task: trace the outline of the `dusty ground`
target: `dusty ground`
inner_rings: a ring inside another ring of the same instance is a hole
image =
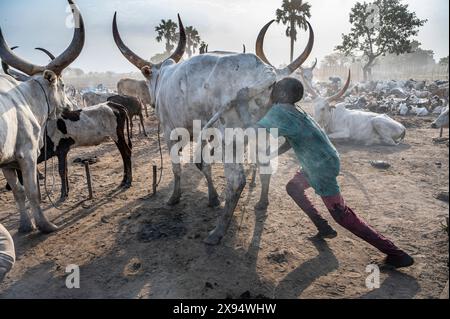
[[[434,145],[431,139],[439,134],[430,128],[430,119],[401,119],[409,128],[406,140],[398,147],[363,147],[337,145],[342,157],[342,174],[339,179],[346,199],[350,205],[375,227],[413,255],[417,262],[413,268],[400,271],[382,269],[380,289],[369,291],[365,285],[367,264],[381,264],[384,256],[331,221],[340,234],[337,239],[319,242],[311,237],[315,234],[312,224],[286,195],[285,185],[296,169],[293,153],[281,157],[280,168],[271,185],[271,204],[267,212],[255,212],[253,207],[259,196],[259,186],[254,189],[246,188],[228,234],[220,247],[210,248],[201,242],[213,227],[220,210],[207,208],[206,182],[192,164],[183,169],[183,200],[176,208],[164,205],[170,193],[172,175],[166,154],[163,179],[156,195],[151,197],[151,162],[158,163],[155,122],[148,120],[148,127],[154,129],[150,139],[138,138],[134,143],[134,186],[126,191],[115,190],[121,179],[122,165],[118,151],[112,143],[95,148],[72,151],[70,160],[80,156],[98,155],[101,161],[92,166],[95,194],[95,199],[88,202],[83,167],[75,165],[70,166],[71,197],[58,211],[44,202],[48,217],[62,227],[59,232],[46,236],[36,232],[26,236],[17,234],[18,218],[11,193],[0,190],[0,221],[11,231],[15,241],[18,258],[16,265],[0,288],[0,298],[226,298],[255,297],[282,298],[438,298],[448,279],[448,237],[441,225],[448,214],[448,204],[434,198],[437,193],[448,190],[449,150],[446,145]],[[81,288],[69,290],[65,286],[65,269],[68,264],[80,265],[81,272]],[[224,179],[222,166],[213,168],[218,190],[223,191]],[[377,170],[368,163],[372,160],[385,160],[393,165],[389,170]],[[317,206],[323,207],[316,197]]]

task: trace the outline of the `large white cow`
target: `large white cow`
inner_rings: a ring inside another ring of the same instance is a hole
[[[406,134],[406,128],[400,123],[392,119],[388,115],[346,109],[345,103],[338,104],[334,107],[329,104],[338,100],[344,95],[350,84],[351,76],[349,71],[348,80],[341,91],[334,96],[326,98],[321,97],[306,81],[304,84],[314,97],[313,103],[314,105],[314,118],[325,131],[331,140],[338,140],[349,141],[365,145],[373,145],[380,144],[394,146],[403,140]]]
[[[270,106],[271,87],[278,80],[293,73],[308,57],[312,49],[314,41],[314,33],[309,25],[310,38],[306,48],[302,55],[284,69],[276,69],[265,63],[254,54],[210,53],[197,56],[178,64],[185,51],[186,37],[183,25],[179,17],[180,39],[177,49],[169,59],[159,64],[153,64],[139,57],[124,44],[119,34],[115,14],[113,22],[113,33],[116,44],[124,56],[141,71],[147,80],[151,99],[156,108],[156,112],[162,126],[169,149],[177,142],[170,140],[171,132],[177,128],[186,128],[192,133],[194,120],[200,120],[204,126],[213,115],[219,112],[232,103],[243,88],[249,88],[250,111],[257,120],[264,115]],[[218,221],[217,225],[205,241],[208,244],[218,244],[226,232],[232,216],[246,182],[243,165],[235,163],[225,163],[225,175],[227,179],[226,201],[224,210]],[[219,128],[240,128],[244,126],[235,108],[231,108],[222,114]],[[212,182],[210,166],[205,163],[199,166],[208,181],[209,203],[213,206],[220,204],[217,193]],[[173,205],[179,202],[181,195],[180,179],[181,169],[180,164],[172,163],[175,178],[173,193],[168,203]],[[257,52],[264,54],[262,47],[265,33],[273,20],[263,28],[257,41]]]
[[[64,84],[60,75],[80,54],[84,45],[85,36],[84,23],[78,8],[72,0],[68,0],[75,18],[76,26],[71,44],[62,54],[46,66],[38,66],[24,60],[14,54],[6,43],[0,29],[0,58],[7,64],[20,71],[22,83],[7,75],[0,75],[0,166],[8,182],[12,186],[14,196],[20,215],[20,232],[31,232],[35,227],[24,202],[28,199],[33,216],[37,226],[41,232],[47,233],[55,231],[57,227],[47,220],[40,206],[40,198],[37,183],[37,158],[39,154],[39,150],[43,145],[43,129],[49,117],[54,119],[71,104],[65,95]],[[24,188],[18,181],[15,169],[19,168],[23,172]]]

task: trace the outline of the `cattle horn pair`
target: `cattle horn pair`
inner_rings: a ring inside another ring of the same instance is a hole
[[[78,19],[78,24],[75,28],[72,40],[68,48],[60,55],[53,60],[46,66],[41,66],[33,64],[15,55],[7,44],[0,28],[0,57],[6,64],[30,76],[40,73],[46,70],[50,70],[54,72],[58,75],[61,75],[62,71],[70,65],[80,54],[84,46],[85,38],[85,33],[84,22],[78,7],[72,0],[68,0],[68,2],[71,7],[74,18]]]
[[[307,20],[307,24],[309,29],[309,40],[307,45],[304,51],[301,55],[285,68],[281,70],[277,70],[278,73],[285,74],[291,74],[301,66],[308,58],[312,51],[314,44],[314,40],[315,38],[313,29],[310,23]],[[266,56],[263,48],[265,36],[269,27],[276,21],[272,20],[263,27],[260,32],[257,38],[256,45],[256,54],[262,61],[271,66],[273,66],[269,61]]]
[[[113,33],[114,40],[117,46],[126,59],[134,65],[140,70],[144,67],[153,65],[154,64],[143,59],[136,54],[129,48],[125,44],[122,40],[117,26],[117,12],[115,12],[112,25]],[[176,62],[180,61],[185,52],[186,46],[186,36],[185,29],[179,14],[178,17],[180,38],[177,47],[175,51],[168,59],[172,59]]]
[[[345,94],[349,87],[351,82],[351,70],[349,70],[347,80],[345,84],[342,88],[338,93],[334,95],[329,97],[326,99],[328,103],[331,103],[340,99]],[[302,81],[302,82],[307,91],[311,94],[314,99],[319,97],[319,93],[315,90],[307,80]]]

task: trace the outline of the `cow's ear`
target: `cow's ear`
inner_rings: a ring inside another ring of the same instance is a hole
[[[150,77],[151,79],[152,73],[152,68],[149,66],[144,66],[141,70],[141,71],[144,76],[145,77],[149,79]]]
[[[58,77],[53,71],[49,70],[45,70],[43,74],[44,79],[45,79],[51,84],[55,84],[57,80]]]

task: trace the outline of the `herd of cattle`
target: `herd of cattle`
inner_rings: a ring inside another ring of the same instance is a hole
[[[271,87],[279,80],[289,76],[300,76],[314,105],[314,118],[333,140],[348,140],[367,145],[380,144],[396,146],[405,136],[406,130],[404,126],[383,113],[415,114],[422,115],[422,108],[431,113],[442,114],[432,127],[448,126],[448,82],[437,82],[429,84],[412,81],[373,82],[351,86],[350,72],[342,88],[334,91],[325,85],[313,85],[313,71],[318,61],[310,68],[302,68],[314,46],[314,30],[308,22],[309,40],[303,53],[285,68],[276,68],[268,61],[263,48],[265,35],[273,20],[263,27],[256,41],[256,54],[216,51],[206,53],[181,61],[186,49],[186,36],[183,24],[179,16],[179,42],[173,54],[162,63],[154,64],[141,58],[125,45],[119,33],[116,13],[113,19],[112,32],[115,43],[124,57],[142,72],[145,81],[122,79],[117,86],[118,94],[85,93],[82,97],[75,89],[66,89],[61,73],[81,54],[85,40],[85,29],[81,13],[72,0],[68,0],[74,14],[79,20],[70,45],[62,54],[56,57],[46,50],[41,48],[52,60],[45,66],[35,65],[18,57],[8,45],[0,29],[0,55],[6,75],[0,75],[0,167],[13,193],[20,216],[19,232],[28,233],[37,228],[44,233],[56,231],[58,227],[47,219],[41,208],[37,176],[37,164],[53,156],[58,158],[62,183],[61,194],[62,200],[68,196],[67,154],[72,148],[98,145],[112,138],[123,158],[124,174],[121,186],[130,188],[132,181],[132,125],[134,116],[138,116],[145,135],[143,112],[147,112],[148,106],[154,107],[169,149],[177,142],[170,139],[171,133],[175,128],[185,128],[192,134],[194,120],[200,120],[203,125],[219,115],[218,129],[245,127],[235,109],[230,107],[243,89],[247,89],[249,106],[254,121],[260,119],[270,108]],[[229,223],[246,183],[243,164],[227,162],[224,166],[227,181],[225,205],[216,227],[205,240],[206,244],[217,245],[226,233]],[[209,206],[220,206],[209,164],[205,162],[197,165],[208,182]],[[181,165],[173,162],[174,186],[168,204],[175,206],[181,199]],[[258,208],[267,207],[270,175],[261,174],[262,190]],[[29,200],[30,212],[24,203]]]

